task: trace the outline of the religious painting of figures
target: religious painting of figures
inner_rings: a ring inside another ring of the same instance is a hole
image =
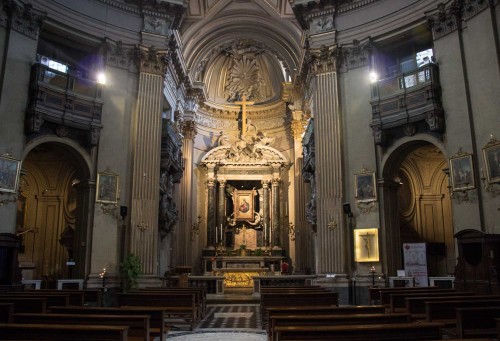
[[[19,180],[20,168],[20,161],[12,158],[8,156],[0,156],[0,192],[16,193],[18,185]]]
[[[354,229],[355,258],[355,262],[379,262],[378,232],[378,228],[364,228],[362,229]]]
[[[459,152],[456,156],[450,158],[450,170],[452,189],[454,191],[458,191],[471,189],[475,188],[474,176],[472,162],[472,154],[463,153]]]
[[[234,211],[234,215],[235,219],[241,221],[241,220],[250,221],[254,221],[254,200],[255,190],[235,190],[233,195]]]
[[[102,172],[98,174],[97,181],[96,202],[105,203],[109,203],[116,204],[118,201],[118,175],[114,173],[110,172]]]
[[[354,175],[355,189],[355,198],[359,201],[375,201],[377,197],[376,196],[375,172],[364,170]]]
[[[500,183],[500,141],[496,141],[493,137],[492,139],[483,149],[483,153],[485,161],[486,167],[486,177],[488,183]],[[481,175],[484,179],[485,177],[484,171]]]

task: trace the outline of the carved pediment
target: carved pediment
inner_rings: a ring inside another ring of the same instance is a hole
[[[217,147],[208,152],[202,160],[202,164],[235,165],[261,166],[276,165],[283,165],[288,163],[285,157],[279,151],[274,148],[260,144],[253,144],[240,140],[235,143],[235,145],[230,144]]]

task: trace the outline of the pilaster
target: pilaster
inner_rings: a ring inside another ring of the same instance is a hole
[[[316,266],[317,273],[345,273],[345,256],[344,231],[333,226],[343,226],[342,202],[343,194],[341,145],[342,141],[338,85],[338,74],[337,70],[339,53],[337,46],[324,46],[320,49],[311,52],[315,77],[314,114],[314,132],[316,152],[315,156],[316,190],[317,233]]]
[[[140,47],[136,48],[136,61],[140,70],[139,79],[137,106],[135,121],[135,136],[131,199],[132,203],[131,215],[130,252],[135,254],[141,258],[143,274],[148,275],[156,274],[157,270],[158,232],[160,166],[162,125],[161,115],[162,109],[163,74],[166,66],[165,61],[166,51],[160,51],[152,46],[148,48]]]
[[[271,240],[271,227],[269,219],[269,180],[262,180],[261,183],[262,183],[263,191],[263,219],[265,232],[264,233],[265,238],[264,239],[264,246],[268,246],[270,244]]]
[[[280,189],[279,187],[281,180],[280,178],[273,178],[272,181],[272,238],[272,246],[281,246],[281,238],[280,205]]]
[[[180,185],[180,195],[179,222],[177,228],[178,243],[177,244],[178,253],[177,258],[177,265],[190,265],[191,261],[191,252],[192,248],[191,243],[191,233],[190,228],[185,227],[191,227],[193,223],[194,213],[192,197],[193,187],[193,141],[197,132],[194,121],[185,121],[182,126],[183,139],[182,144],[182,151],[184,162],[184,170]]]
[[[208,197],[207,204],[208,202],[207,217],[207,247],[215,246],[215,241],[216,207],[216,196],[215,183],[215,179],[210,177],[207,181],[207,192]]]

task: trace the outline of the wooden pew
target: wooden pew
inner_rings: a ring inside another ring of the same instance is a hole
[[[7,323],[12,322],[12,316],[14,313],[14,303],[0,303],[0,323]]]
[[[21,298],[11,297],[0,297],[0,303],[14,303],[14,313],[45,313],[47,310],[47,298],[31,297],[25,297]]]
[[[70,291],[66,291],[58,290],[60,291],[53,290],[55,291],[41,290],[29,290],[21,293],[8,293],[14,295],[24,295],[37,297],[52,296],[58,296],[56,297],[64,296],[68,296],[68,305],[75,305],[80,306],[84,305],[85,295],[83,291],[76,291],[78,290]],[[64,299],[59,302],[54,302],[50,300],[48,302],[49,306],[52,305],[60,305],[63,303]]]
[[[374,301],[378,301],[379,304],[381,304],[380,299],[380,292],[383,291],[398,291],[405,290],[409,292],[414,291],[422,291],[423,289],[427,290],[440,289],[436,286],[432,286],[430,287],[411,287],[405,288],[397,287],[391,288],[393,287],[370,287],[368,288],[369,294],[369,304],[372,305]]]
[[[486,307],[456,308],[456,337],[464,339],[474,337],[478,338],[487,337],[495,338],[497,335],[496,323],[495,318],[500,318],[500,305],[495,307]]]
[[[270,316],[294,315],[313,314],[317,315],[322,314],[328,315],[329,314],[335,315],[346,314],[381,314],[385,312],[385,308],[381,306],[341,306],[332,305],[328,306],[287,306],[269,307],[267,308],[268,316],[266,320],[262,324],[263,326],[270,326]]]
[[[493,297],[489,295],[476,295],[469,293],[467,295],[455,296],[440,296],[432,297],[434,296],[414,297],[408,297],[405,299],[406,307],[406,311],[412,315],[413,320],[425,319],[426,310],[425,306],[425,302],[450,301],[458,301],[477,300],[481,300],[484,298],[489,299]],[[500,298],[499,296],[495,296],[496,298]]]
[[[351,325],[343,326],[317,325],[315,326],[279,326],[275,328],[276,340],[284,341],[291,340],[311,340],[320,341],[343,340],[373,341],[392,340],[420,340],[441,339],[441,332],[442,324],[436,323],[423,323],[419,324],[413,323],[398,323],[396,324]]]
[[[303,292],[301,293],[261,293],[261,311],[262,323],[264,324],[267,319],[268,313],[268,308],[273,307],[296,306],[294,307],[305,306],[338,306],[338,293],[334,292],[313,292],[309,293]]]
[[[56,306],[69,305],[69,295],[57,294],[36,294],[14,293],[10,293],[8,294],[0,294],[0,299],[9,298],[45,298],[47,301],[47,306],[51,306],[52,305]]]
[[[438,322],[443,324],[446,326],[456,327],[456,308],[483,307],[489,307],[500,306],[500,299],[486,299],[480,300],[470,300],[448,301],[429,301],[425,302],[426,308],[426,322]]]
[[[116,315],[94,314],[68,314],[64,313],[52,314],[31,314],[21,313],[19,314],[14,314],[13,317],[14,323],[23,324],[53,324],[76,325],[111,325],[128,326],[128,340],[130,341],[134,340],[137,341],[152,340],[150,334],[150,315]]]
[[[0,324],[0,335],[2,335],[2,340],[6,341],[17,340],[37,340],[66,341],[70,340],[75,341],[88,341],[92,340],[111,341],[127,341],[127,336],[128,326],[106,326],[84,325],[80,326],[74,325],[42,324]]]
[[[456,290],[452,289],[441,289],[415,288],[412,290],[408,290],[413,288],[394,288],[400,290],[393,290],[392,288],[389,290],[381,290],[380,293],[380,304],[388,308],[390,308],[390,299],[391,295],[396,294],[415,293],[438,293],[453,292]]]
[[[134,307],[91,307],[85,306],[81,307],[73,306],[66,306],[54,307],[51,307],[51,313],[80,314],[90,314],[113,315],[148,315],[150,318],[150,334],[153,336],[159,336],[161,341],[165,340],[170,328],[165,322],[166,316],[165,312],[162,307],[142,307],[138,306]]]
[[[472,296],[476,294],[469,292],[458,292],[454,291],[450,292],[443,292],[440,291],[436,292],[428,292],[412,293],[408,293],[390,294],[390,312],[406,312],[406,298],[415,297],[436,297],[459,296]]]
[[[318,315],[314,314],[308,314],[304,312],[304,314],[296,315],[270,315],[270,321],[268,329],[269,340],[277,340],[276,334],[274,331],[277,326],[309,326],[326,325],[330,326],[345,325],[387,324],[404,323],[410,323],[410,315],[405,313],[387,314],[383,313],[375,314],[348,314],[344,315],[332,314],[322,314]]]
[[[193,331],[198,320],[199,313],[196,304],[196,294],[191,292],[179,293],[161,293],[155,292],[149,293],[141,292],[137,293],[118,293],[118,303],[120,307],[151,306],[161,307],[165,311],[166,319],[176,323],[176,325],[187,325]]]
[[[196,293],[196,298],[195,305],[200,308],[198,310],[200,320],[202,317],[203,319],[206,309],[206,290],[203,288],[195,288],[191,287],[183,288],[158,288],[148,288],[140,289],[139,292],[147,292],[152,293],[150,292],[169,293],[189,293],[193,292]]]
[[[83,292],[83,305],[88,305],[101,306],[102,300],[102,290],[98,289],[86,289],[82,290],[78,289],[43,289],[33,290],[26,290],[23,292],[30,292],[28,293],[35,292],[41,294],[47,293],[64,294],[70,294],[70,305],[76,299],[71,296],[81,295]]]

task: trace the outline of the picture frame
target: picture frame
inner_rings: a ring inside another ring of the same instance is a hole
[[[233,194],[234,214],[235,220],[240,221],[254,221],[254,200],[255,190],[235,190]]]
[[[359,202],[367,202],[376,201],[377,198],[375,171],[363,170],[355,174],[354,175],[355,198]]]
[[[474,170],[472,160],[472,154],[463,152],[459,150],[460,151],[449,159],[450,172],[452,191],[461,191],[473,189],[475,188],[475,181]]]
[[[0,192],[12,193],[16,193],[18,189],[19,181],[20,174],[21,162],[7,155],[0,155]]]
[[[119,190],[119,178],[118,174],[111,172],[107,171],[105,172],[101,172],[97,174],[97,183],[96,198],[96,202],[101,203],[114,204],[118,204]]]
[[[486,180],[489,184],[496,183],[500,183],[500,142],[493,138],[487,144],[483,149],[483,153],[486,171],[486,174],[481,174]]]
[[[355,260],[357,262],[379,262],[379,253],[378,228],[360,228],[352,230],[354,234]]]

